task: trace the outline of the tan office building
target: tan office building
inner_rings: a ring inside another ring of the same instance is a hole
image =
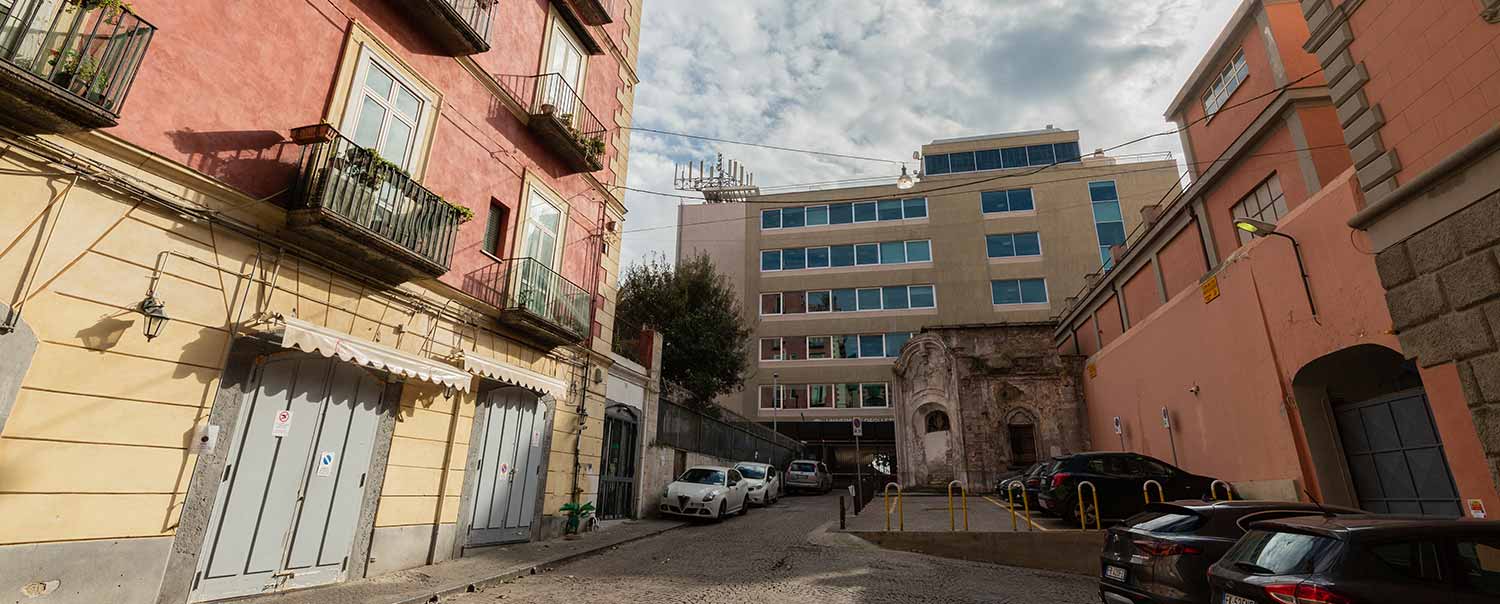
[[[1179,166],[1166,156],[1130,163],[1096,154],[1079,158],[1078,131],[1050,129],[935,141],[922,147],[924,175],[915,187],[901,191],[893,184],[762,196],[749,203],[688,205],[680,210],[679,258],[707,252],[738,287],[747,315],[758,321],[746,388],[719,401],[724,406],[817,446],[836,474],[852,474],[854,455],[850,418],[864,418],[865,462],[883,453],[893,455],[892,366],[909,336],[927,326],[1047,321],[1109,260],[1109,246],[1122,243],[1143,219],[1143,210],[1176,193]]]

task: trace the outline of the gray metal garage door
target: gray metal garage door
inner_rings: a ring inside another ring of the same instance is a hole
[[[1361,507],[1374,512],[1423,514],[1441,516],[1460,516],[1461,508],[1454,482],[1425,396],[1421,390],[1412,390],[1363,402],[1338,405],[1334,409],[1341,439]]]
[[[296,353],[283,353],[261,363],[253,373],[253,393],[242,407],[226,470],[219,488],[191,598],[198,601],[330,583],[343,580],[360,513],[385,383],[363,368],[334,360]]]
[[[467,544],[472,546],[529,540],[540,480],[539,469],[544,452],[541,446],[544,414],[539,407],[537,396],[528,390],[517,388],[503,388],[490,392],[488,400],[489,409],[481,440],[474,445],[481,447],[481,458],[477,472],[475,503]]]

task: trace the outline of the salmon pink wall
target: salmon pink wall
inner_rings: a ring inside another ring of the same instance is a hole
[[[1397,175],[1398,183],[1407,182],[1500,122],[1500,26],[1487,23],[1479,16],[1480,4],[1474,0],[1368,0],[1360,4],[1348,20],[1355,37],[1348,50],[1356,64],[1363,63],[1370,77],[1363,89],[1371,106],[1379,105],[1387,121],[1379,132],[1384,145],[1397,153],[1403,167]]]
[[[1320,186],[1352,165],[1352,158],[1343,137],[1343,131],[1339,124],[1336,108],[1330,105],[1303,105],[1296,109],[1307,142],[1306,146],[1311,154]]]
[[[1090,317],[1080,324],[1074,335],[1078,342],[1080,354],[1087,355],[1094,355],[1099,349],[1098,341],[1094,319]]]
[[[1112,295],[1105,300],[1095,313],[1096,320],[1099,327],[1101,343],[1106,346],[1124,332],[1118,298]]]
[[[1147,264],[1127,281],[1122,288],[1129,317],[1132,325],[1142,320],[1162,304],[1160,292],[1158,285],[1155,271]]]
[[[1225,258],[1240,245],[1232,218],[1232,207],[1274,172],[1278,174],[1289,208],[1296,208],[1309,196],[1292,137],[1286,125],[1283,121],[1269,130],[1241,161],[1225,173],[1204,196],[1204,206],[1214,238],[1219,258]]]
[[[1167,294],[1170,299],[1185,288],[1196,287],[1200,279],[1208,269],[1203,250],[1202,237],[1195,222],[1189,222],[1157,253],[1158,265],[1162,272]]]

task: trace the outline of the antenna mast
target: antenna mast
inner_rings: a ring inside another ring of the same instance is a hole
[[[722,154],[717,154],[716,160],[711,163],[700,161],[696,163],[674,164],[674,189],[681,191],[696,191],[702,193],[706,202],[715,203],[746,202],[749,198],[760,196],[760,190],[754,183],[754,173],[747,171],[744,165],[734,160],[725,160]]]

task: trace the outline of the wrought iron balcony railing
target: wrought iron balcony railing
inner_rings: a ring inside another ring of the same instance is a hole
[[[584,24],[598,26],[606,25],[612,22],[615,5],[615,0],[569,0],[571,7],[577,14],[579,18]]]
[[[588,336],[591,296],[584,288],[571,282],[545,264],[532,258],[514,258],[495,263],[466,275],[463,287],[465,292],[502,311],[501,321],[555,346],[582,342]]]
[[[448,53],[456,56],[482,53],[490,50],[489,37],[493,21],[492,16],[498,0],[404,0],[395,3],[406,11]]]
[[[571,85],[560,74],[551,73],[534,76],[500,75],[495,77],[512,100],[530,115],[529,127],[547,147],[559,156],[569,168],[576,172],[591,172],[601,170],[606,149],[605,129],[602,123],[587,106]]]
[[[122,4],[106,4],[100,0],[0,0],[0,111],[17,130],[29,133],[69,132],[115,125],[156,28]]]
[[[337,253],[351,255],[394,277],[406,278],[418,275],[440,275],[448,271],[456,235],[467,213],[418,183],[404,170],[346,138],[327,124],[296,129],[294,138],[302,147],[296,193],[290,213],[293,227],[314,231]]]

